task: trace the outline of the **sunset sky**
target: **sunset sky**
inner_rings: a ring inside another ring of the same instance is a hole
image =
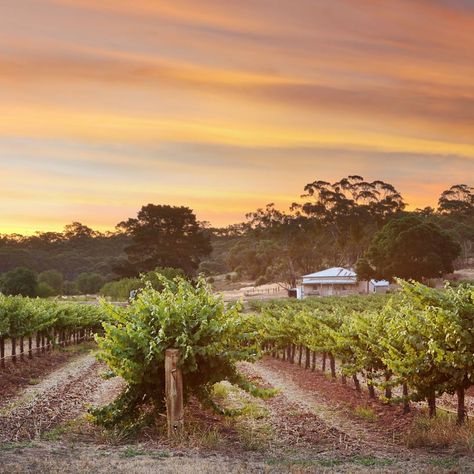
[[[245,213],[272,201],[285,208],[301,194],[305,184],[316,179],[335,180],[351,173],[391,182],[402,193],[411,208],[435,205],[440,192],[455,183],[474,184],[474,0],[198,0],[0,0],[0,233],[58,230],[74,219],[99,229],[113,228],[120,220],[135,215],[140,206],[149,202],[191,206],[200,218],[218,226],[241,221]]]

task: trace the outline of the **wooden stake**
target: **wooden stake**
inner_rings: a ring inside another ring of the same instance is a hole
[[[165,386],[167,413],[168,429],[168,436],[170,437],[182,431],[184,423],[183,384],[181,370],[178,366],[180,355],[179,349],[167,349],[165,353]]]

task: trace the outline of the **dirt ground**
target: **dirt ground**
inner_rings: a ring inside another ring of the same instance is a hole
[[[276,396],[265,400],[256,399],[227,384],[220,384],[216,396],[221,403],[242,408],[242,415],[234,418],[224,417],[203,409],[194,400],[186,409],[187,430],[182,439],[171,442],[164,437],[162,424],[129,439],[117,438],[92,424],[87,417],[88,405],[100,406],[109,403],[123,389],[123,382],[117,378],[105,380],[101,375],[105,367],[95,359],[92,351],[57,361],[54,371],[49,366],[34,385],[18,384],[15,391],[10,383],[8,393],[4,391],[0,409],[0,473],[112,473],[184,472],[203,473],[348,472],[465,473],[474,472],[474,458],[449,451],[441,452],[407,448],[403,441],[403,435],[413,415],[404,416],[398,406],[387,406],[355,391],[352,386],[333,381],[319,371],[311,372],[285,362],[267,358],[255,364],[244,363],[239,367],[247,376],[261,385],[278,389]],[[360,405],[371,410],[375,418],[369,421],[354,415]]]

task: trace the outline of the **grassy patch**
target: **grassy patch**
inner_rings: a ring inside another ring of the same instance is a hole
[[[334,467],[343,464],[343,461],[339,459],[323,459],[318,461],[319,464],[324,467]]]
[[[59,441],[65,434],[70,433],[75,433],[81,431],[83,426],[86,421],[86,417],[81,417],[65,422],[46,432],[42,433],[41,438],[47,441]]]
[[[355,408],[354,413],[356,416],[364,420],[372,423],[376,421],[377,421],[377,415],[372,408],[369,407],[359,406]]]
[[[243,449],[247,451],[262,451],[266,450],[274,437],[274,433],[272,427],[265,423],[247,420],[237,424],[236,429],[239,436],[239,439],[242,444]]]
[[[237,433],[243,449],[249,451],[261,451],[267,448],[274,436],[272,428],[265,420],[269,415],[268,411],[260,399],[256,398],[237,387],[227,382],[222,382],[215,385],[213,389],[213,396],[221,406],[233,413],[232,417],[227,418],[227,422]]]
[[[0,452],[3,451],[13,451],[19,449],[32,448],[37,447],[35,443],[31,441],[23,441],[21,442],[13,442],[0,444]]]
[[[456,425],[456,416],[450,413],[439,411],[437,418],[432,418],[422,415],[415,418],[409,431],[406,438],[406,443],[410,447],[453,448],[460,452],[469,453],[474,453],[474,420],[467,420],[463,426]]]
[[[456,458],[448,457],[445,458],[435,458],[427,462],[430,464],[430,465],[443,468],[446,469],[450,469],[458,466],[460,461]]]
[[[220,383],[216,383],[213,387],[213,396],[220,399],[224,399],[228,397],[229,393],[230,394],[234,387],[231,385],[225,382],[218,382]]]
[[[66,426],[60,425],[48,431],[43,433],[41,436],[42,439],[48,441],[56,441],[60,440],[62,436],[67,430]]]
[[[152,451],[143,449],[138,446],[128,446],[122,451],[121,456],[123,458],[133,458],[137,457],[144,456],[150,457],[154,459],[162,459],[170,457],[170,453],[166,451]]]
[[[350,460],[355,464],[357,464],[368,467],[380,467],[387,466],[393,464],[393,460],[385,458],[379,458],[372,456],[355,456]]]

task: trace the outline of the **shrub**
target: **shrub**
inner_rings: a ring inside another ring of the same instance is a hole
[[[94,294],[98,292],[104,284],[104,278],[100,274],[94,273],[80,273],[76,280],[76,284],[78,289],[81,294]]]
[[[36,296],[37,286],[37,278],[35,273],[30,269],[22,267],[19,267],[8,272],[3,275],[0,281],[0,288],[2,293],[9,295]]]
[[[79,291],[75,282],[66,280],[63,285],[63,293],[66,295],[76,295],[80,292]]]
[[[38,285],[37,290],[37,296],[41,297],[42,298],[47,298],[53,296],[57,294],[55,290],[51,286],[44,282],[40,282]]]
[[[62,273],[56,270],[48,270],[43,272],[38,275],[38,280],[39,284],[43,283],[48,285],[54,292],[54,294],[61,294],[63,290],[63,286],[64,280]]]
[[[143,281],[138,278],[126,278],[119,280],[106,283],[101,289],[100,292],[101,295],[110,297],[114,300],[122,301],[128,299],[131,291],[139,289],[143,286]]]

